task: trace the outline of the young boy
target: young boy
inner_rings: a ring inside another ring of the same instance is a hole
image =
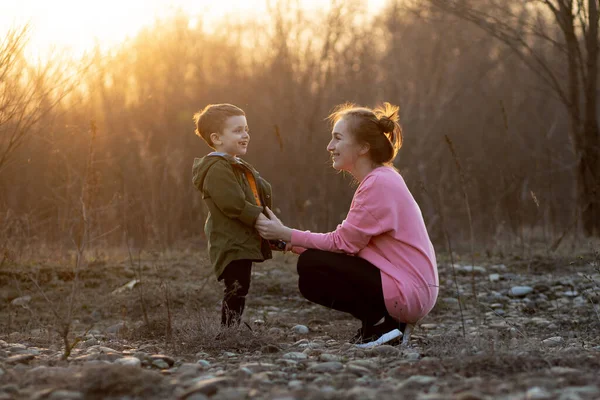
[[[245,300],[250,284],[252,262],[259,262],[272,258],[271,246],[268,241],[261,238],[255,228],[255,222],[266,206],[272,208],[272,192],[270,184],[262,178],[252,166],[238,157],[246,154],[250,136],[244,111],[230,104],[209,105],[193,116],[196,126],[195,133],[203,139],[215,151],[202,158],[195,158],[193,166],[193,182],[197,189],[201,191],[209,212],[205,225],[210,260],[218,281],[224,280],[225,286],[222,305],[221,322],[223,326],[239,325],[245,305]]]

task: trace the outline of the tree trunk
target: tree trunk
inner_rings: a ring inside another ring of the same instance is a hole
[[[598,125],[597,108],[598,45],[598,8],[595,0],[588,0],[588,28],[585,42],[587,55],[586,68],[585,107],[585,111],[581,142],[582,148],[578,149],[578,162],[577,169],[579,189],[579,204],[582,215],[583,227],[587,236],[600,236],[600,133]]]

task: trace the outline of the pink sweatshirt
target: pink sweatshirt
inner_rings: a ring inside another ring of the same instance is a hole
[[[414,323],[429,313],[435,304],[438,294],[439,284],[435,252],[426,230],[421,211],[400,174],[390,167],[379,167],[370,172],[363,180],[355,192],[351,206],[346,218],[333,232],[323,234],[306,231],[293,230],[291,244],[295,246],[352,254],[365,259],[381,270],[382,286],[386,307],[390,315],[401,322]]]

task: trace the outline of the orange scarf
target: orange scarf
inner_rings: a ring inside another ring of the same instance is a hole
[[[260,199],[256,182],[253,175],[248,169],[244,168],[245,174],[250,186],[254,196],[257,205],[260,206],[262,205]]]

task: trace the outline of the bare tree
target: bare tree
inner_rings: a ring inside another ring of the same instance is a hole
[[[599,17],[598,0],[522,0],[518,1],[494,0],[477,1],[459,0],[416,0],[421,10],[424,3],[473,23],[504,43],[532,70],[548,85],[566,108],[570,118],[571,143],[576,156],[577,193],[579,212],[582,217],[584,231],[588,236],[600,236],[600,133],[598,125],[597,106],[598,47],[599,43],[598,32]],[[558,68],[547,54],[549,50],[559,51],[567,68]]]
[[[28,42],[29,26],[11,28],[0,43],[0,174],[17,149],[21,146],[36,124],[52,110],[69,92],[73,88],[74,74],[68,74],[65,67],[54,60],[50,60],[34,65],[27,61],[24,52],[26,46]]]

